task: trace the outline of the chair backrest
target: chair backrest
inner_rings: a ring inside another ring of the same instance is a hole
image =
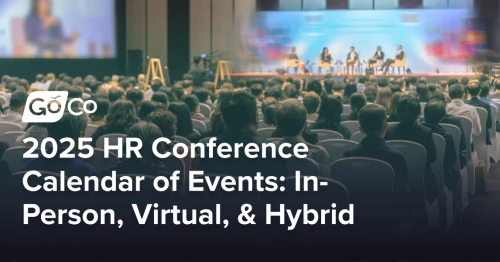
[[[467,153],[466,153],[465,157],[469,160],[471,159],[472,150],[471,148],[471,144],[472,124],[472,120],[469,119],[465,117],[459,116],[456,117],[460,119],[464,132],[465,136]]]
[[[437,157],[435,162],[431,164],[432,171],[435,176],[438,183],[438,187],[441,188],[444,186],[444,158],[446,146],[446,142],[444,138],[441,135],[433,133],[433,139],[436,146]]]
[[[342,115],[350,115],[348,114],[352,113],[352,109],[351,109],[350,105],[343,105],[343,108]]]
[[[454,145],[457,157],[457,160],[454,167],[455,167],[456,170],[460,170],[460,160],[459,162],[460,149],[461,133],[460,129],[456,126],[448,124],[440,124],[446,131],[452,135],[454,141]]]
[[[277,129],[275,128],[262,128],[257,130],[257,134],[261,137],[267,139],[267,138],[271,138],[272,137],[272,133]]]
[[[262,121],[263,121],[264,117],[262,113],[260,111],[258,114],[259,122]]]
[[[258,128],[260,129],[269,127],[267,125],[263,120],[259,120],[258,124]]]
[[[8,132],[23,131],[21,127],[15,124],[7,122],[0,122],[0,134],[3,134]]]
[[[190,119],[192,120],[193,128],[201,133],[203,133],[207,131],[207,127],[205,123],[203,121],[195,119]]]
[[[5,151],[2,157],[2,159],[6,161],[8,163],[11,174],[13,174],[21,171],[28,162],[32,160],[33,159],[26,159],[22,156],[31,148],[27,147],[11,147]]]
[[[362,143],[361,142],[366,136],[365,134],[359,131],[355,133],[351,136],[351,140],[358,143]]]
[[[481,122],[481,126],[482,130],[480,135],[479,136],[473,135],[474,150],[477,152],[478,158],[481,161],[485,161],[489,162],[490,161],[489,156],[489,149],[487,144],[486,143],[486,136],[487,132],[491,132],[486,127],[488,116],[486,109],[482,108],[476,107],[477,112],[479,116]]]
[[[318,146],[323,146],[321,147],[325,148],[328,153],[330,158],[330,162],[333,163],[338,160],[343,158],[344,152],[345,152],[354,148],[358,145],[358,143],[353,141],[341,139],[333,139],[331,140],[327,140],[317,143]]]
[[[345,158],[336,161],[332,164],[331,169],[332,178],[343,184],[349,192],[350,200],[352,204],[360,204],[364,206],[371,206],[375,208],[382,206],[388,206],[392,205],[392,200],[395,175],[391,166],[387,163],[379,160],[367,158]]]
[[[171,174],[176,171],[180,171],[180,176],[182,176],[182,181],[186,180],[184,179],[186,175],[186,173],[185,175],[186,169],[185,164],[182,159],[177,158],[172,155],[169,157],[164,159],[163,161],[164,165],[165,163],[166,171]]]
[[[109,135],[104,135],[98,138],[96,144],[96,148],[104,149],[104,144],[105,146],[104,139],[108,137],[109,145],[118,145],[118,141],[121,137],[122,143],[124,146],[125,144],[125,138],[128,137],[124,134],[107,134]]]
[[[308,158],[289,158],[291,159],[287,159],[287,163],[288,175],[290,176],[294,176],[296,175],[296,171],[300,171],[301,176],[319,176],[320,172],[318,164],[313,160]]]
[[[175,141],[176,141],[180,143],[184,143],[182,144],[190,145],[191,143],[189,139],[188,141],[188,139],[181,136],[177,136],[175,137]]]
[[[353,134],[360,131],[360,126],[359,121],[345,121],[341,123],[343,125],[350,130],[351,134]]]
[[[388,122],[387,125],[388,123],[388,127],[394,126],[400,124],[400,122]]]
[[[14,131],[10,132],[7,132],[1,135],[0,136],[0,142],[4,142],[8,144],[10,148],[11,147],[14,147],[16,142],[17,138],[22,135],[26,133],[25,132],[19,131]]]
[[[112,152],[111,151],[107,159],[104,156],[105,154],[103,149],[98,148],[94,148],[94,153],[90,158],[86,159],[80,159],[84,162],[95,168],[99,173],[102,171],[112,167],[118,164],[119,162],[117,155]]]
[[[335,139],[344,139],[344,137],[339,133],[334,131],[328,130],[316,129],[318,130],[311,130],[312,133],[316,133],[318,136],[318,142],[326,140]]]
[[[211,110],[210,106],[207,105],[203,103],[198,104],[200,105],[200,113],[205,116],[205,117],[209,119],[211,115]]]
[[[496,130],[495,126],[496,126],[498,110],[497,109],[495,106],[490,104],[491,112],[491,118],[493,125],[493,126],[490,130],[490,136],[491,138],[496,137]]]
[[[400,141],[397,140],[393,141],[387,141],[387,146],[395,149],[399,151],[403,154],[407,166],[408,174],[408,183],[410,190],[414,193],[419,195],[423,199],[425,194],[424,183],[424,179],[427,157],[427,153],[424,147],[420,144],[408,141]]]
[[[92,136],[97,129],[99,127],[96,125],[88,124],[86,129],[84,133],[85,137],[92,137]]]
[[[392,65],[392,66],[397,67],[404,67],[406,64],[407,54],[405,51],[404,56],[402,60],[395,60],[395,61]]]

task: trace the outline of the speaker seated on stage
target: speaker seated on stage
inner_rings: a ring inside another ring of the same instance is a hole
[[[325,72],[329,70],[332,73],[334,64],[333,63],[333,59],[327,47],[324,47],[322,52],[318,57],[318,69],[319,73],[321,73],[321,69],[324,68],[325,68]]]
[[[377,49],[375,53],[372,58],[368,62],[369,67],[372,68],[373,66],[374,63],[376,67],[382,66],[382,63],[383,65],[385,55],[381,48],[381,46],[377,46]]]
[[[359,63],[359,57],[358,53],[355,52],[355,50],[354,46],[351,46],[350,51],[347,55],[345,66],[347,73],[349,73],[349,68],[351,67],[352,69],[353,74],[354,72],[354,68],[358,67]]]
[[[285,68],[287,72],[289,68],[294,68],[295,74],[296,72],[297,74],[299,67],[301,72],[302,74],[302,68],[304,64],[305,63],[301,60],[300,60],[298,55],[296,52],[296,47],[292,47],[291,52],[292,53],[288,54],[285,60]]]
[[[404,51],[402,49],[402,45],[398,45],[398,51],[395,57],[387,59],[383,65],[382,66],[383,73],[386,74],[389,67],[392,66],[398,66],[405,67],[406,61],[406,55]],[[396,63],[397,61],[397,65]]]

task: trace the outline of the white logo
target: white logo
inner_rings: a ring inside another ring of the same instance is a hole
[[[77,98],[70,100],[67,104],[68,96],[68,91],[41,91],[39,92],[35,92],[29,95],[24,112],[22,122],[27,123],[54,123],[61,119],[67,106],[68,112],[73,115],[80,115],[84,112],[76,112],[72,109],[71,105],[75,102],[83,103],[83,110],[88,114],[94,113],[97,109],[97,104],[93,101],[89,100],[84,103],[81,99]],[[93,104],[93,110],[87,110],[89,104]]]

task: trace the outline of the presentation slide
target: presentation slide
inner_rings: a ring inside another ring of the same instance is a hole
[[[115,0],[0,0],[0,58],[112,58],[116,56]]]
[[[340,61],[344,63],[351,46],[355,47],[355,51],[359,54],[360,62],[366,62],[374,56],[377,46],[381,46],[386,59],[395,57],[398,45],[402,45],[403,51],[407,54],[406,65],[414,73],[453,72],[458,73],[465,72],[467,60],[475,55],[478,42],[475,26],[471,19],[471,11],[464,9],[418,9],[410,10],[319,11],[315,12],[302,11],[292,12],[263,12],[257,13],[251,29],[242,31],[243,40],[242,44],[245,57],[259,57],[267,63],[268,67],[283,64],[283,60],[290,51],[292,47],[296,47],[299,58],[305,62],[309,61],[317,65],[319,55],[324,47],[328,48],[335,62]],[[314,66],[313,73],[318,69]]]

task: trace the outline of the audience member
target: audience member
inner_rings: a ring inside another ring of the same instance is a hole
[[[184,91],[184,94],[187,95],[192,93],[193,89],[193,82],[189,80],[184,80],[182,83],[182,87]]]
[[[265,98],[272,97],[279,101],[281,99],[282,95],[282,94],[281,90],[277,87],[269,87],[265,92]]]
[[[116,87],[111,87],[108,92],[108,99],[111,105],[112,105],[117,101],[124,98],[125,94],[125,93],[123,90],[123,89]]]
[[[47,158],[43,155],[40,155],[39,158],[29,161],[22,170],[25,171],[29,171],[33,170],[60,173],[61,171],[65,171],[66,176],[78,176],[80,177],[97,175],[97,171],[91,166],[85,163],[78,158],[61,158],[60,156],[62,152],[68,151],[69,143],[60,143],[59,141],[64,138],[69,138],[73,140],[76,145],[78,139],[83,136],[83,135],[87,125],[87,117],[83,114],[76,116],[69,113],[64,113],[63,117],[58,122],[47,124],[48,136],[57,141],[57,149],[58,153],[52,158]],[[76,147],[69,152],[75,153]]]
[[[144,96],[145,100],[150,100],[153,95],[160,90],[160,89],[163,85],[160,78],[158,77],[154,77],[151,82],[151,87],[145,93],[144,91]],[[140,90],[143,90],[143,88],[140,88]]]
[[[350,101],[351,113],[348,115],[342,115],[341,117],[341,121],[358,121],[358,118],[359,112],[367,103],[366,98],[362,92],[356,92],[351,96]]]
[[[387,122],[399,122],[399,119],[397,115],[397,109],[399,102],[400,98],[407,94],[403,93],[405,92],[397,92],[392,95],[391,100],[389,106],[389,111],[388,109],[389,117],[387,118]]]
[[[140,107],[143,101],[144,96],[143,95],[142,91],[138,89],[129,89],[126,93],[126,99],[132,102],[136,108],[137,111]]]
[[[377,93],[375,102],[374,103],[382,106],[387,110],[385,111],[389,111],[389,107],[391,99],[393,94],[391,90],[388,88],[379,88]]]
[[[225,125],[224,120],[221,113],[218,109],[215,109],[212,113],[210,117],[210,124],[209,129],[207,132],[203,133],[201,138],[213,137],[217,137],[223,135],[227,130],[227,129]]]
[[[475,82],[470,82],[468,85],[468,91],[472,99],[463,101],[469,105],[475,107],[479,107],[485,109],[487,112],[487,119],[486,128],[488,129],[486,132],[486,143],[487,145],[491,145],[490,134],[489,129],[493,127],[492,119],[492,115],[491,108],[489,104],[480,100],[479,97],[481,90],[479,83]]]
[[[154,96],[151,97],[151,101],[160,103],[161,104],[167,107],[168,107],[169,101],[168,95],[162,92],[158,92],[152,95]]]
[[[109,113],[105,119],[105,124],[97,128],[97,129],[92,136],[92,145],[95,147],[97,140],[102,136],[110,134],[127,134],[130,127],[139,121],[134,104],[128,100],[120,100],[112,105]]]
[[[341,82],[335,82],[333,86],[333,95],[336,96],[337,96],[342,100],[344,96],[344,92],[346,87],[345,83]],[[329,93],[328,95],[330,95]]]
[[[350,103],[350,99],[353,94],[357,92],[357,88],[355,84],[353,82],[349,82],[345,85],[345,89],[344,94],[342,100],[343,104],[348,104]]]
[[[37,74],[36,76],[36,80],[35,82],[31,84],[31,90],[34,91],[47,91],[45,90],[44,89],[45,85],[44,80],[45,80],[45,76],[42,74]]]
[[[425,105],[421,103],[427,103],[429,99],[429,89],[427,85],[423,83],[419,83],[417,86],[416,93],[417,91],[418,98],[422,106],[426,106]]]
[[[177,135],[185,138],[189,140],[193,143],[197,143],[200,139],[200,135],[193,127],[191,119],[191,113],[189,107],[183,102],[175,102],[169,104],[168,110],[176,115],[177,121]]]
[[[26,132],[18,137],[17,138],[14,145],[10,145],[11,147],[18,146],[23,146],[21,147],[29,146],[29,144],[25,144],[24,141],[25,138],[33,138],[37,140],[40,145],[44,139],[48,137],[48,132],[45,123],[29,123],[27,127]]]
[[[497,79],[494,81],[495,91],[494,93],[490,95],[490,98],[495,99],[500,99],[500,79]]]
[[[377,88],[373,86],[367,86],[364,91],[365,96],[367,100],[367,103],[374,103],[376,99],[377,93]]]
[[[276,106],[275,115],[277,130],[284,138],[276,144],[288,143],[293,146],[299,143],[303,143],[307,145],[308,149],[308,158],[312,159],[318,164],[320,171],[320,175],[324,177],[330,177],[330,167],[331,165],[328,153],[323,147],[313,145],[305,141],[302,134],[306,127],[306,118],[307,114],[304,106],[300,102],[295,99],[288,99]],[[284,154],[290,153],[291,149],[290,150]]]
[[[498,112],[499,107],[499,103],[498,102],[494,100],[489,98],[490,90],[491,90],[489,82],[483,82],[480,87],[481,91],[480,92],[479,99],[482,101],[494,106]],[[491,113],[495,113],[497,112],[493,112]]]
[[[321,83],[317,80],[311,80],[307,85],[306,91],[309,92],[314,92],[320,96],[322,95],[323,87],[322,89]]]
[[[379,79],[378,80],[377,87],[381,89],[382,88],[387,88],[389,84],[388,80],[385,78],[381,78]]]
[[[188,107],[191,113],[191,118],[194,119],[202,121],[208,126],[209,126],[209,119],[204,116],[204,115],[200,113],[200,103],[198,99],[195,95],[187,95],[184,97],[184,101]]]
[[[153,101],[144,101],[141,105],[141,106],[138,112],[138,116],[140,120],[144,120],[153,112],[157,110],[162,109],[167,110],[167,106],[161,103],[160,103]]]
[[[317,112],[320,104],[320,97],[317,93],[313,92],[306,92],[305,94],[304,92],[304,97],[303,102],[305,107],[307,111],[307,120],[310,121],[316,121],[318,117],[318,116]]]
[[[23,123],[22,119],[24,112],[25,107],[28,97],[28,92],[20,90],[12,93],[9,104],[10,110],[5,114],[0,116],[0,122],[6,122],[15,124],[19,126],[23,130],[27,129],[26,128],[27,123]]]
[[[105,124],[104,121],[108,113],[110,108],[110,104],[108,100],[104,98],[96,98],[95,101],[97,106],[96,111],[88,116],[90,117],[89,124],[94,125],[101,126]]]
[[[212,101],[210,99],[210,93],[208,89],[203,88],[199,88],[194,91],[194,96],[195,94],[200,102],[201,103],[209,106],[213,109],[212,107],[213,105]]]
[[[447,114],[455,116],[461,116],[466,118],[472,121],[472,133],[470,134],[472,142],[472,135],[480,135],[482,131],[482,128],[479,116],[475,107],[464,103],[464,99],[465,91],[461,85],[456,84],[449,87],[449,97],[453,100],[447,104]]]
[[[368,80],[369,79],[365,76],[360,76],[358,80],[357,88],[357,92],[362,92],[364,91],[366,87],[365,84]]]
[[[343,109],[341,101],[338,97],[331,95],[327,95],[322,98],[321,104],[319,110],[319,115],[317,120],[308,129],[313,130],[321,129],[334,131],[339,132],[346,140],[351,139],[351,134],[348,128],[341,124],[341,116]]]

